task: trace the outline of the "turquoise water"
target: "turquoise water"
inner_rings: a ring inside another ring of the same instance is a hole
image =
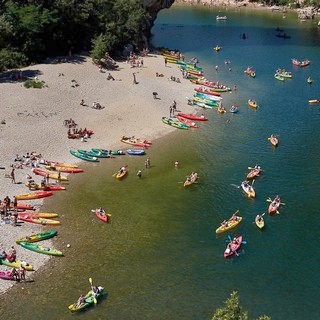
[[[54,246],[65,252],[65,257],[53,259],[35,278],[35,282],[17,286],[1,299],[1,318],[21,319],[27,316],[37,319],[210,319],[215,309],[235,290],[239,292],[241,303],[252,319],[264,313],[275,319],[317,319],[320,315],[318,304],[320,276],[318,272],[319,260],[316,244],[318,239],[319,175],[320,146],[317,140],[320,135],[319,122],[320,117],[319,106],[309,106],[308,99],[320,99],[319,30],[311,21],[301,25],[290,13],[285,20],[282,15],[269,12],[227,11],[228,20],[216,22],[217,9],[211,10],[175,7],[160,13],[153,30],[153,45],[181,49],[188,58],[198,57],[207,77],[238,88],[237,92],[224,95],[224,105],[228,108],[234,103],[238,104],[239,114],[218,115],[214,109],[206,112],[209,122],[200,124],[200,129],[178,132],[155,142],[148,152],[151,159],[151,169],[143,168],[145,157],[120,157],[116,159],[107,159],[100,164],[87,164],[83,175],[72,177],[69,187],[73,192],[60,192],[46,202],[47,211],[60,211],[62,224]],[[244,221],[232,234],[242,234],[247,242],[237,257],[227,260],[223,259],[226,235],[216,237],[215,229],[238,208]],[[67,307],[89,288],[89,276],[97,284],[105,287],[107,292],[101,304],[79,315],[71,315]],[[247,199],[237,187],[245,177],[248,167],[260,163],[264,171],[254,184],[257,194],[256,199]],[[265,199],[279,194],[285,205],[275,217],[265,216],[266,226],[261,233],[252,222],[256,214],[266,211],[268,204]],[[113,214],[111,224],[104,225],[89,211],[96,206],[108,207]],[[294,73],[293,79],[280,83],[273,78],[274,71],[278,66]],[[184,190],[183,181],[192,170],[199,173],[199,183]],[[111,176],[123,164],[128,164],[129,175],[121,182]],[[307,68],[296,68],[290,63],[293,57],[300,59],[308,58],[313,63]],[[279,134],[280,141],[278,148],[273,148],[267,140],[271,133]],[[275,37],[276,26],[284,29],[291,39],[280,39]],[[257,76],[254,80],[242,72],[249,65],[255,68]],[[261,108],[255,110],[248,107],[247,99],[256,98]],[[218,43],[223,49],[216,54],[211,48]],[[137,169],[142,169],[143,175],[140,181],[136,176]],[[309,75],[316,81],[309,86],[306,80]],[[10,304],[18,300],[19,308],[11,309]],[[176,160],[181,164],[178,170],[173,167]],[[239,36],[245,32],[248,37],[245,41]],[[214,65],[219,65],[219,73],[214,72]],[[231,60],[230,66],[225,66],[224,60]]]

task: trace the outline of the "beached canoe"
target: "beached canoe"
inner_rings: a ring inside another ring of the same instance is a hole
[[[228,243],[227,247],[224,253],[224,258],[228,258],[235,254],[239,249],[241,247],[242,241],[242,236],[240,236],[236,238]]]
[[[220,97],[221,95],[220,93],[206,89],[202,88],[195,88],[194,90],[197,92],[204,94],[216,96]]]
[[[178,115],[177,118],[179,121],[190,126],[192,128],[198,128],[198,126],[195,122],[191,120]]]
[[[57,166],[46,166],[44,167],[48,170],[61,172],[66,173],[80,173],[84,172],[84,170],[80,168],[73,168]]]
[[[47,184],[43,185],[35,183],[28,183],[28,182],[24,184],[30,189],[28,190],[36,190],[53,191],[57,191],[66,190],[66,188],[60,185],[54,184]]]
[[[264,221],[263,217],[261,215],[257,215],[255,218],[255,223],[258,228],[261,229],[263,228],[265,224]]]
[[[7,280],[16,281],[16,280],[13,276],[11,271],[0,271],[0,278],[4,280]]]
[[[99,292],[97,292],[94,296],[92,290],[89,291],[85,297],[85,302],[79,306],[77,302],[73,304],[69,305],[68,309],[72,312],[78,312],[83,310],[93,305],[95,301],[95,299],[97,300],[102,296],[104,288],[100,286],[98,286]]]
[[[39,191],[37,192],[33,192],[29,193],[21,194],[15,196],[17,200],[29,200],[38,199],[51,196],[54,194],[50,191]]]
[[[103,209],[102,212],[98,207],[97,209],[93,209],[90,211],[94,212],[97,218],[106,223],[108,222],[110,217],[111,217],[111,214],[110,213],[106,213]]]
[[[52,219],[58,217],[58,213],[41,212],[35,211],[24,211],[19,213],[18,216],[28,215],[34,218],[39,218]]]
[[[59,173],[56,173],[52,172],[37,168],[33,168],[32,170],[35,174],[40,175],[46,177],[48,174],[49,179],[51,179],[63,181],[68,181],[68,178],[65,176],[61,176],[61,174],[59,178]]]
[[[274,199],[270,204],[268,208],[268,213],[271,214],[279,213],[278,209],[279,209],[281,203],[280,199],[281,198],[277,195]]]
[[[61,251],[51,248],[45,246],[32,243],[24,242],[20,242],[19,244],[23,247],[29,250],[40,253],[48,255],[59,256],[63,256],[63,254]]]
[[[252,179],[258,176],[259,176],[260,172],[262,171],[260,167],[258,166],[257,168],[253,168],[247,175],[247,177],[246,175],[247,179]]]
[[[27,271],[34,271],[33,266],[28,263],[25,262],[18,259],[12,262],[9,262],[8,260],[1,257],[0,258],[0,264],[4,265],[8,267],[19,269],[22,265]]]
[[[200,102],[194,100],[187,97],[186,97],[188,101],[188,105],[191,105],[198,106],[205,109],[212,109],[213,107]]]
[[[276,137],[273,133],[268,139],[272,145],[276,147],[278,145],[279,141],[277,137],[277,135]]]
[[[164,123],[172,126],[179,129],[189,129],[190,127],[188,125],[181,122],[176,119],[174,119],[166,117],[162,117],[161,120]]]
[[[99,162],[99,158],[98,160],[96,157],[92,157],[87,155],[87,156],[84,154],[82,154],[75,150],[70,150],[70,153],[74,156],[80,159],[91,162]]]
[[[249,106],[256,109],[257,108],[258,108],[257,102],[251,99],[249,99],[248,102]]]
[[[22,203],[18,203],[17,205],[17,209],[20,210],[35,210],[35,207],[33,205]],[[14,207],[13,203],[11,203],[10,206],[11,209],[15,208]]]
[[[52,225],[56,226],[61,224],[60,221],[49,219],[45,218],[35,217],[29,214],[18,215],[19,220],[32,223],[44,225]]]
[[[78,168],[78,165],[74,164],[72,164],[60,162],[48,161],[43,162],[45,163],[41,163],[41,164],[53,166],[65,167],[70,168]]]
[[[206,99],[214,101],[221,101],[223,98],[219,96],[212,95],[198,92],[195,92],[194,96],[197,97],[204,99]]]
[[[230,230],[238,226],[242,221],[242,217],[234,215],[233,215],[229,220],[222,222],[220,226],[216,230],[216,234],[220,234]]]
[[[197,181],[198,177],[198,174],[196,173],[191,173],[188,177],[184,183],[184,187],[185,187],[189,186],[193,184]]]
[[[121,150],[110,150],[104,149],[92,148],[92,151],[97,152],[101,151],[99,152],[101,152],[110,154],[111,151],[111,156],[112,155],[124,155],[126,154],[125,151]]]
[[[200,98],[199,96],[195,95],[194,95],[192,99],[195,101],[206,104],[206,105],[211,106],[213,107],[218,106],[219,101],[215,101],[210,99]]]
[[[40,233],[32,234],[28,236],[21,238],[17,240],[16,239],[16,243],[24,242],[28,242],[31,243],[40,241],[49,239],[57,235],[57,231],[53,230],[51,230],[49,231]]]
[[[122,136],[120,139],[121,142],[135,146],[143,147],[147,147],[147,148],[151,146],[152,145],[152,141],[141,138],[137,138],[133,136],[131,137]]]
[[[101,151],[96,152],[92,150],[88,150],[78,149],[77,151],[81,154],[87,156],[95,158],[108,158],[109,156],[109,154],[108,153],[100,152]]]
[[[178,113],[178,116],[192,120],[199,121],[208,121],[208,117],[207,119],[204,115],[197,116],[199,115],[190,114],[182,113]]]
[[[250,185],[248,181],[243,181],[241,184],[241,186],[243,190],[247,195],[250,198],[254,198],[255,196],[255,192],[254,188]]]
[[[127,149],[127,153],[130,155],[133,155],[140,156],[145,154],[145,150],[143,149]]]

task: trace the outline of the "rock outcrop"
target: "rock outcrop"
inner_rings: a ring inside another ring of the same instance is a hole
[[[172,4],[173,4],[175,0],[141,0],[142,4],[146,7],[152,18],[151,24],[153,24],[153,22],[156,18],[158,13],[161,9],[168,8],[170,8]]]

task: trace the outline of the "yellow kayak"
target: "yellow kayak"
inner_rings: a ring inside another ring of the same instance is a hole
[[[219,234],[225,232],[234,228],[240,224],[242,220],[242,217],[238,216],[234,216],[234,221],[232,217],[227,221],[224,223],[222,223],[220,227],[216,229],[216,234]],[[230,220],[231,219],[233,220]]]
[[[9,267],[18,269],[22,266],[28,271],[32,271],[34,270],[32,265],[29,264],[24,261],[18,260],[17,258],[14,262],[10,262],[6,259],[4,259],[0,258],[0,265],[2,264]]]

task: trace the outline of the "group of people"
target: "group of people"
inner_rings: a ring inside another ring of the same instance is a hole
[[[15,226],[17,225],[18,217],[17,205],[17,201],[16,197],[13,197],[13,200],[10,199],[9,196],[7,196],[2,200],[0,200],[0,221],[10,221],[13,226]]]
[[[81,129],[73,128],[69,128],[67,134],[68,138],[71,139],[79,139],[83,138],[85,140],[89,138],[90,136],[90,135],[87,129],[85,127],[84,129],[80,128]]]
[[[98,109],[98,110],[102,109],[102,108],[101,104],[97,102],[93,102],[92,107],[94,109]]]

